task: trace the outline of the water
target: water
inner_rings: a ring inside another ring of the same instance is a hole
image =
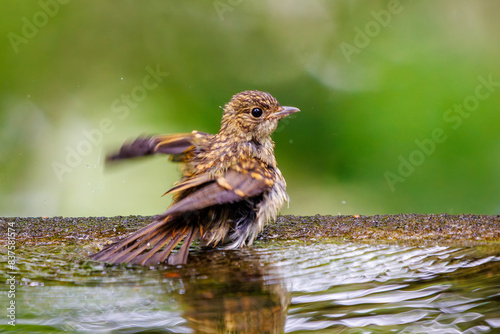
[[[290,241],[278,244],[262,243],[251,249],[240,251],[217,251],[192,253],[189,265],[176,267],[146,268],[131,266],[109,266],[85,260],[80,249],[45,246],[23,251],[17,261],[19,284],[16,288],[16,327],[5,325],[7,321],[3,311],[0,329],[23,333],[48,333],[67,332],[90,333],[384,333],[500,333],[500,248],[496,246],[486,247],[414,246],[330,242],[308,243]],[[7,305],[7,292],[2,290],[0,304]]]

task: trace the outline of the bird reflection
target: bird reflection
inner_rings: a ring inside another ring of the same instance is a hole
[[[256,256],[255,251],[216,251],[202,252],[193,254],[188,265],[183,267],[180,273],[179,282],[183,288],[179,291],[179,300],[184,317],[194,333],[283,333],[287,309],[290,302],[290,296],[281,278],[266,273],[266,265]],[[173,271],[169,270],[163,273],[164,277],[172,278]]]

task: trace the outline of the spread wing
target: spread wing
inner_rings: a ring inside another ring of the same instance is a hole
[[[131,142],[124,143],[118,152],[110,155],[107,158],[108,161],[112,161],[132,158],[157,154],[170,154],[175,156],[180,155],[193,148],[197,139],[209,135],[204,133],[193,131],[192,133],[188,133],[145,137],[140,137]]]
[[[170,254],[173,249],[184,239],[183,244],[179,252],[168,263],[186,263],[190,243],[196,235],[203,235],[203,225],[196,225],[182,218],[182,213],[198,210],[215,205],[235,202],[262,194],[270,189],[274,184],[273,173],[266,169],[241,170],[236,167],[227,171],[224,175],[217,178],[211,177],[207,174],[199,175],[185,180],[169,191],[184,197],[176,202],[162,215],[157,217],[156,221],[127,237],[118,241],[92,256],[93,259],[112,263],[118,263],[131,262],[143,265],[163,262]]]
[[[215,178],[205,174],[186,179],[166,193],[179,193],[181,199],[174,203],[161,217],[193,211],[209,207],[215,205],[238,202],[244,199],[260,195],[270,190],[274,183],[274,173],[272,173],[260,163],[256,163],[254,167],[250,170],[243,170],[236,168],[232,168],[225,172],[223,176]],[[189,193],[182,197],[184,191]]]

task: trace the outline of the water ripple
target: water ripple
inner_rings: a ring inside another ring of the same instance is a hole
[[[289,257],[283,262],[276,253],[275,258],[292,294],[292,298],[285,329],[286,333],[300,333],[304,331],[326,330],[330,333],[357,333],[361,327],[365,333],[394,331],[404,333],[482,333],[500,326],[498,292],[500,280],[495,274],[499,269],[499,257],[474,255],[471,249],[439,246],[425,247],[409,247],[393,245],[368,245],[340,244],[309,245],[307,250],[299,248],[291,249],[292,259],[300,259],[292,263]]]
[[[239,251],[219,251],[192,253],[188,266],[151,268],[132,266],[110,266],[84,260],[75,260],[71,249],[37,248],[18,254],[18,284],[16,295],[19,311],[16,329],[21,332],[131,333],[139,332],[178,333],[301,333],[315,331],[319,333],[481,333],[498,331],[500,327],[500,253],[498,249],[439,246],[418,246],[324,242],[313,244],[287,242],[275,245],[264,244],[256,248]]]

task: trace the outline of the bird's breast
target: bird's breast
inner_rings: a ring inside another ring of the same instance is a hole
[[[275,219],[277,215],[282,208],[285,202],[289,202],[289,197],[286,191],[286,182],[278,168],[275,168],[275,181],[273,185],[270,189],[264,196],[261,202],[257,207],[257,222],[256,226],[258,231],[257,233],[261,232],[265,224],[266,224],[270,221]]]

